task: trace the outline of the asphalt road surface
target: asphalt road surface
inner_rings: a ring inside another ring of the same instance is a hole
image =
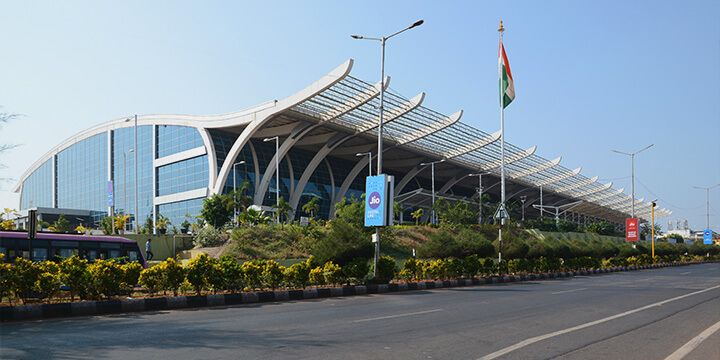
[[[716,263],[540,281],[336,298],[90,317],[4,323],[0,324],[0,358],[7,359],[228,359],[680,359],[720,359],[720,264]]]

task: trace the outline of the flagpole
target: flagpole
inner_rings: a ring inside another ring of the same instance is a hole
[[[504,141],[505,137],[504,130],[504,98],[505,98],[503,90],[502,77],[500,81],[501,92],[500,96],[501,100],[501,201],[500,206],[502,210],[505,208],[505,176]],[[499,264],[502,264],[502,230],[505,220],[503,216],[503,211],[501,211],[500,214],[499,241]],[[500,37],[500,52],[499,56],[502,56],[502,43],[504,28],[501,20],[498,30]]]

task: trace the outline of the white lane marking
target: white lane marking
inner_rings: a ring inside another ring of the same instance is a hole
[[[568,290],[566,291],[552,292],[551,294],[555,295],[556,294],[568,293],[573,292],[585,290],[588,288],[581,288],[579,289]]]
[[[419,315],[423,314],[436,312],[443,311],[443,309],[434,309],[436,310],[431,310],[418,312],[402,314],[388,316],[372,318],[356,320],[353,321],[354,323],[371,321],[388,319],[401,317]]]
[[[698,346],[705,340],[720,329],[720,321],[719,321],[682,346],[664,360],[679,360],[684,358],[688,354],[692,351]]]
[[[699,294],[716,289],[720,288],[720,285],[691,293],[666,300],[648,305],[632,310],[580,325],[527,339],[513,345],[479,358],[479,360],[489,360],[494,359],[513,351],[537,342],[554,337],[592,326],[626,316],[641,311],[665,304],[691,296]]]
[[[679,275],[686,275],[692,273],[691,271],[687,271],[689,272],[684,272]]]

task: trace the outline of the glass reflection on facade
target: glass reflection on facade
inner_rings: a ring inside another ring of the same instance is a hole
[[[163,215],[171,221],[171,225],[169,226],[169,230],[173,228],[181,229],[181,224],[186,220],[191,223],[195,222],[195,216],[200,214],[202,207],[203,199],[194,199],[190,200],[175,202],[166,204],[158,205],[158,213]],[[189,218],[185,215],[190,215]]]
[[[108,152],[107,135],[103,133],[88,138],[73,145],[61,151],[56,157],[56,186],[55,191],[57,208],[80,209],[102,212],[107,210],[108,199],[107,186]],[[93,216],[93,222],[100,220],[100,216]]]
[[[34,172],[29,176],[27,180],[23,183],[20,208],[25,209],[35,207],[53,207],[53,201],[52,184],[53,170],[52,161],[50,158]]]
[[[201,156],[165,165],[157,168],[157,195],[160,196],[180,193],[191,190],[206,188],[209,181],[207,164],[208,160],[207,155]]]
[[[157,128],[157,158],[160,158],[198,147],[204,146],[204,144],[197,129],[193,127],[166,125],[159,125]]]
[[[138,204],[137,209],[138,213],[137,220],[138,226],[142,226],[148,217],[152,217],[153,203],[152,163],[153,159],[152,132],[153,126],[137,126],[137,149],[135,149],[135,131],[133,126],[112,131],[112,176],[114,184],[115,213],[132,215],[131,221],[135,221],[135,156],[137,155],[138,161],[137,196]]]

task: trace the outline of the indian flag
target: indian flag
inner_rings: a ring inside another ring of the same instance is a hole
[[[499,53],[499,74],[500,96],[500,100],[502,108],[506,107],[515,99],[515,94],[514,83],[509,64],[501,38],[500,42]]]

